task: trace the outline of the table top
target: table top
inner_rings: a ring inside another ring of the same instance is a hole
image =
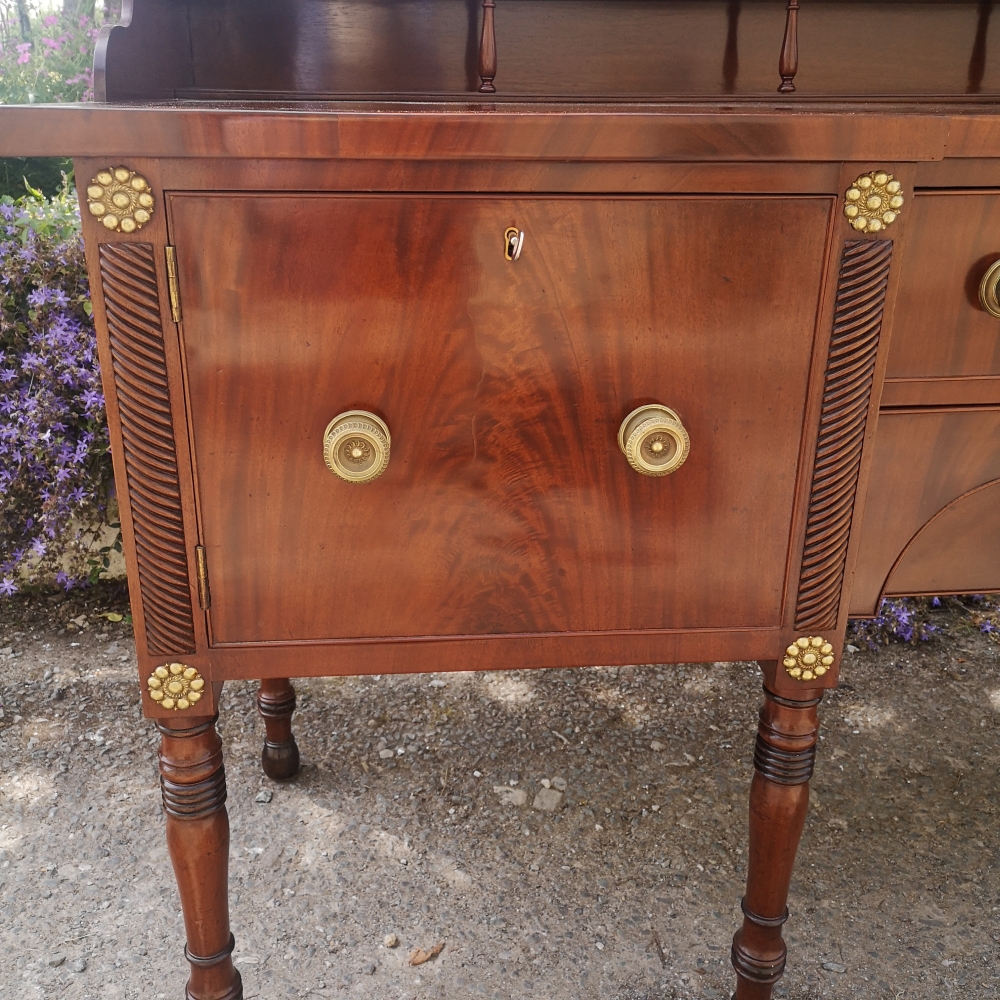
[[[313,159],[519,159],[599,161],[819,161],[873,159],[919,161],[1000,156],[1000,122],[993,108],[939,103],[851,106],[817,102],[788,107],[776,102],[751,106],[680,103],[550,103],[499,102],[490,106],[449,102],[355,102],[284,103],[174,102],[113,105],[91,104],[0,106],[0,155],[43,156],[222,157]]]

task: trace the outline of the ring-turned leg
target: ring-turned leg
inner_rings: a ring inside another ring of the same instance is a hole
[[[291,728],[291,721],[296,705],[295,691],[287,677],[261,680],[257,698],[257,708],[265,723],[266,736],[261,758],[264,773],[273,780],[286,780],[295,776],[299,769],[299,752]]]
[[[741,904],[744,915],[743,925],[734,937],[731,959],[737,974],[736,1000],[770,1000],[774,985],[784,972],[787,948],[782,937],[782,926],[788,917],[787,896],[796,853],[804,824],[808,802],[808,783],[813,771],[818,728],[817,708],[822,696],[799,702],[779,697],[765,688],[754,755],[754,773],[750,791],[749,856],[746,894]]]
[[[187,937],[185,955],[192,968],[186,991],[187,1000],[243,1000],[242,980],[230,957],[235,943],[230,931],[228,901],[229,820],[225,805],[226,787],[221,740],[215,728],[215,718],[162,719],[156,723],[161,735],[159,758],[168,847],[179,890]]]

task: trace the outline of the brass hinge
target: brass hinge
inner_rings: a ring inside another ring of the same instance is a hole
[[[199,604],[202,610],[208,610],[211,605],[211,597],[209,583],[206,548],[199,545],[195,547]]]
[[[172,319],[175,324],[181,323],[181,312],[175,246],[167,245],[165,249],[168,289]]]

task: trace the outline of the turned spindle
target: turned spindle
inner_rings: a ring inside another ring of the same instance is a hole
[[[479,74],[481,81],[478,92],[485,93],[495,93],[494,79],[497,71],[497,62],[494,18],[495,0],[483,0],[483,23],[479,59]]]
[[[993,0],[980,0],[978,11],[977,28],[972,51],[969,62],[966,93],[975,94],[980,92],[982,81],[985,75],[988,31],[992,10],[994,5]]]
[[[228,904],[229,823],[225,805],[227,794],[221,742],[215,727],[216,718],[181,718],[157,721],[161,737],[159,759],[168,848],[178,887],[187,937],[184,954],[191,967],[186,993],[187,1000],[243,1000],[242,980],[231,959],[235,939],[230,931]]]
[[[724,93],[730,94],[735,92],[739,66],[738,43],[738,29],[741,10],[741,0],[729,0],[727,7],[727,33],[723,63],[723,89]]]
[[[261,756],[263,771],[272,780],[288,780],[298,773],[300,761],[299,751],[291,727],[292,716],[296,707],[296,698],[294,689],[287,677],[261,680],[257,698],[258,711],[264,721],[266,734]]]
[[[791,93],[795,91],[794,78],[797,72],[798,64],[798,42],[797,31],[799,4],[798,0],[788,0],[786,11],[786,21],[784,37],[779,66],[779,73],[781,77],[781,83],[778,89],[778,93]]]
[[[787,897],[797,849],[805,821],[809,797],[808,784],[814,766],[818,728],[817,709],[821,696],[799,701],[780,697],[765,689],[754,753],[754,773],[751,785],[749,817],[749,856],[746,893],[741,903],[744,916],[743,925],[734,937],[731,956],[737,976],[736,1000],[771,1000],[773,987],[784,972],[787,948],[782,936],[782,926],[788,918]]]

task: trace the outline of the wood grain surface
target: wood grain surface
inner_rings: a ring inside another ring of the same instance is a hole
[[[872,615],[893,566],[913,537],[936,515],[961,496],[1000,477],[1000,407],[884,411],[880,414],[861,537],[860,554],[853,585],[851,612],[856,615]],[[904,578],[915,593],[925,593],[933,589],[935,580],[966,578],[961,563],[963,547],[951,548],[950,544],[938,548],[934,559],[910,563]],[[999,533],[995,514],[980,525],[984,555],[994,550],[993,538]],[[964,532],[968,529],[964,512],[977,508],[959,505],[948,521]],[[994,563],[992,584],[979,589],[990,591],[1000,589],[1000,563]],[[923,584],[916,575],[918,564],[928,574]]]
[[[131,157],[211,156],[232,158],[470,160],[749,162],[827,162],[839,160],[914,161],[942,159],[956,127],[961,125],[963,146],[953,155],[1000,156],[1000,133],[989,114],[969,121],[949,107],[804,104],[791,109],[766,106],[724,111],[710,105],[632,104],[496,104],[488,110],[444,103],[370,102],[242,106],[229,103],[126,107],[103,105],[0,106],[0,155]],[[857,112],[865,111],[865,127],[858,128]]]
[[[795,97],[987,97],[1000,93],[1000,66],[991,55],[977,2],[932,3],[810,0],[786,37],[786,4],[771,0],[741,3],[737,20],[727,0],[676,3],[660,0],[504,0],[495,13],[499,96],[589,98],[686,97],[772,98],[779,85],[779,57],[785,74],[795,76]],[[482,11],[479,0],[285,0],[279,16],[270,0],[198,2],[147,0],[134,6],[129,26],[106,30],[96,61],[95,87],[99,100],[123,101],[183,98],[297,98],[358,94],[450,95],[467,100],[475,96],[480,82],[469,74],[478,54]]]
[[[779,624],[801,429],[830,208],[827,199],[547,199],[256,197],[172,196],[169,223],[177,248],[184,314],[183,333],[202,521],[212,583],[211,629],[215,644],[375,637],[774,626]],[[638,476],[626,463],[615,442],[619,423],[634,407],[651,400],[675,407],[692,436],[692,455],[677,473],[661,480]],[[340,482],[322,464],[322,430],[338,411],[368,408],[388,422],[393,455],[383,477],[364,487]],[[526,232],[526,248],[517,264],[503,259],[503,231],[514,223]]]
[[[995,592],[1000,588],[1000,479],[971,491],[953,501],[923,526],[910,542],[891,572],[884,591],[889,595],[932,594],[971,594]]]
[[[985,311],[979,301],[979,284],[990,265],[1000,259],[1000,191],[918,192],[912,203],[906,266],[902,272],[887,374],[887,378],[947,377],[1000,375],[1000,321]]]

